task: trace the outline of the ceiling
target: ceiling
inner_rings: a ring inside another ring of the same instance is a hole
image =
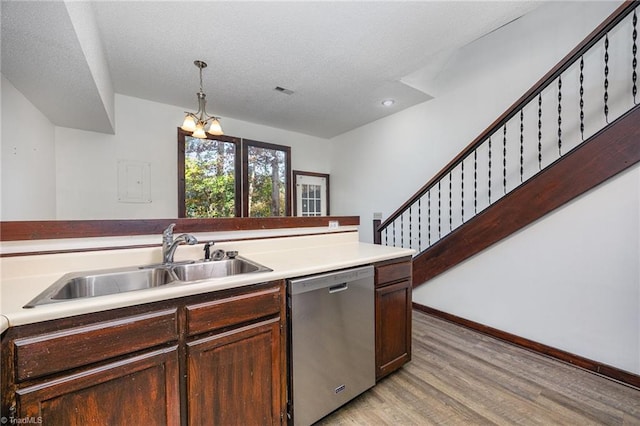
[[[195,93],[199,90],[198,70],[192,62],[198,58],[209,65],[203,72],[203,83],[208,102],[207,112],[223,117],[237,119],[326,138],[330,138],[432,98],[433,81],[455,50],[529,12],[541,4],[533,1],[414,1],[256,1],[48,1],[2,0],[2,46],[1,71],[4,76],[56,125],[110,133],[114,133],[113,92],[180,107],[193,112],[197,106]],[[396,99],[393,107],[382,107],[381,101],[388,98]],[[277,86],[294,91],[289,95],[274,90]]]

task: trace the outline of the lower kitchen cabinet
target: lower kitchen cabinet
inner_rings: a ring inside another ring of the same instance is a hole
[[[285,371],[285,346],[284,283],[278,282],[256,290],[221,299],[186,306],[188,339],[186,347],[187,371],[188,425],[258,425],[279,424],[284,421],[285,397],[284,387]]]
[[[49,425],[119,425],[141,423],[152,425],[180,425],[180,409],[178,359],[177,346],[153,351],[78,373],[64,376],[17,390],[16,409],[8,419],[13,422],[12,418],[23,420],[27,418],[34,422]]]
[[[397,260],[392,263],[376,264],[375,295],[376,340],[376,380],[380,379],[401,367],[411,359],[412,284],[411,275],[411,260],[406,260],[399,262]]]
[[[281,339],[279,317],[190,342],[187,347],[188,379],[188,408],[190,425],[227,425],[240,423],[254,425],[280,424],[282,405],[280,384],[282,374],[279,343]]]
[[[280,424],[284,421],[285,395],[285,318],[284,281],[277,281],[222,291],[10,328],[2,335],[1,372],[2,405],[0,414],[10,422],[40,422],[47,425],[113,425],[136,424],[154,425],[259,424]]]

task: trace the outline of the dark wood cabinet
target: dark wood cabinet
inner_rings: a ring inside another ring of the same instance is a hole
[[[285,399],[284,384],[285,361],[284,314],[284,285],[273,285],[261,290],[213,301],[187,306],[187,335],[198,335],[187,342],[186,358],[187,365],[188,425],[256,425],[281,424],[284,420]]]
[[[74,374],[66,375],[18,389],[16,397],[16,409],[11,417],[19,419],[31,418],[42,419],[42,423],[48,425],[115,425],[134,424],[140,422],[151,425],[180,425],[180,408],[178,362],[178,347],[174,346],[145,353]]]
[[[404,259],[400,261],[386,262],[375,265],[375,314],[376,322],[375,326],[376,338],[376,380],[380,379],[399,368],[411,359],[411,342],[412,300],[411,259]]]
[[[278,319],[272,319],[193,341],[188,344],[187,356],[188,370],[188,399],[189,425],[227,425],[238,424],[257,425],[280,424],[282,404],[280,387],[281,373],[278,342],[280,338],[280,325]]]
[[[132,424],[174,425],[185,424],[282,424],[286,398],[285,389],[284,282],[277,281],[235,289],[10,328],[2,335],[2,417],[18,422],[26,418],[49,425],[95,424],[99,425]]]

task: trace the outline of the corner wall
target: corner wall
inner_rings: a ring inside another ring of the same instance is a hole
[[[413,296],[415,302],[637,374],[640,370],[640,167],[636,166],[444,274],[415,289]],[[441,96],[333,139],[332,204],[338,208],[335,214],[348,211],[361,217],[361,241],[372,241],[372,214],[380,211],[385,219],[443,167],[613,11],[620,2],[561,2],[549,4],[467,46],[447,64],[437,81]],[[360,165],[354,176],[350,174],[354,163]]]
[[[56,180],[54,146],[54,125],[21,94],[5,77],[1,76],[2,114],[1,123],[1,184],[0,191],[1,195],[0,214],[1,220],[28,220],[41,219],[48,220],[56,218],[56,205],[55,194]]]
[[[371,221],[375,212],[381,212],[383,220],[389,216],[497,118],[619,6],[620,2],[611,2],[551,2],[464,47],[454,54],[433,83],[438,87],[439,96],[431,100],[349,132],[332,139],[332,204],[336,209],[333,214],[357,214],[362,219],[361,238],[368,242],[373,241]],[[594,93],[600,103],[602,93]],[[565,116],[563,122],[571,121]]]

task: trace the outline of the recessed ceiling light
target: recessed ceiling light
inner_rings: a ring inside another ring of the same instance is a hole
[[[395,100],[393,99],[386,99],[382,101],[381,104],[386,107],[389,107],[395,104]]]

